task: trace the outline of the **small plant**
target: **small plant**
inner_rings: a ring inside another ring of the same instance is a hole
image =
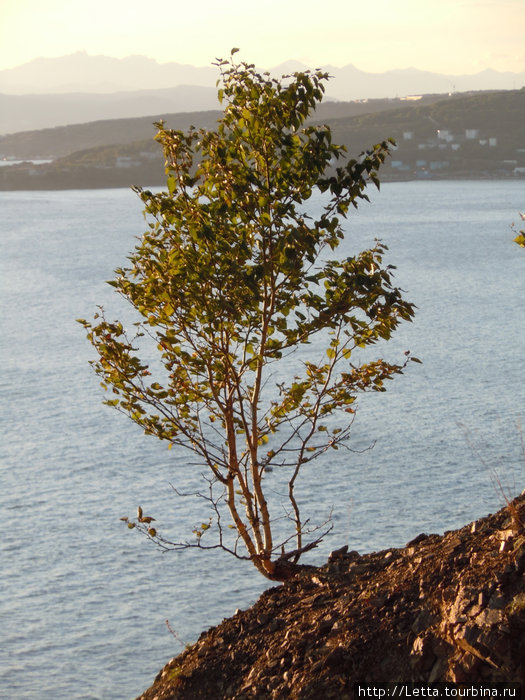
[[[165,623],[169,632],[178,643],[186,649],[190,648],[191,645],[188,643],[183,641],[177,632],[172,627],[168,619],[167,620],[166,618]]]
[[[511,528],[515,534],[519,534],[523,529],[525,525],[512,496],[512,491],[508,486],[504,486],[496,468],[489,464],[482,453],[474,443],[471,436],[471,432],[467,426],[458,422],[458,426],[463,430],[467,442],[469,446],[481,463],[487,470],[493,483],[495,490],[500,493],[507,507],[511,522]],[[525,466],[525,446],[522,429],[520,421],[517,421],[517,428],[520,436],[522,452]]]
[[[173,668],[169,670],[168,675],[169,680],[171,681],[179,679],[182,675],[182,668],[179,666],[174,666]]]
[[[181,688],[186,677],[181,666],[175,664],[167,673],[167,679],[170,684],[170,699],[175,700],[178,695],[177,689]]]

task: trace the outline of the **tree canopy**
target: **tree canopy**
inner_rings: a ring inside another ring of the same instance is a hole
[[[150,226],[129,258],[129,266],[116,269],[116,279],[110,282],[139,314],[133,333],[100,310],[93,323],[80,319],[99,357],[92,363],[110,397],[105,403],[125,413],[146,432],[196,455],[198,467],[207,469],[206,487],[199,495],[207,500],[211,513],[189,539],[169,539],[140,508],[136,519],[123,519],[167,549],[219,547],[251,562],[266,577],[282,581],[295,571],[300,555],[314,547],[330,528],[330,522],[314,524],[302,516],[295,489],[300,471],[313,460],[348,441],[359,391],[385,391],[385,381],[402,372],[410,358],[408,352],[397,365],[378,358],[358,363],[359,350],[389,339],[402,320],[411,320],[415,309],[392,283],[392,267],[383,263],[386,246],[377,240],[374,247],[346,259],[330,258],[344,236],[343,221],[350,209],[366,199],[369,184],[379,187],[378,170],[390,152],[391,141],[380,142],[356,158],[348,158],[345,148],[332,143],[330,128],[307,123],[322,98],[328,75],[320,71],[296,72],[279,80],[257,72],[253,64],[235,62],[233,50],[230,60],[219,60],[219,98],[224,108],[215,130],[170,131],[160,122],[156,138],[164,150],[168,190],[156,193],[138,188]],[[276,473],[287,473],[286,530],[280,513],[272,512],[266,496]],[[320,213],[311,211],[312,192],[324,193]],[[145,348],[149,341],[158,357],[153,361]],[[322,343],[323,351],[304,352]]]

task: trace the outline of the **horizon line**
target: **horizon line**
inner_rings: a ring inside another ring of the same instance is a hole
[[[274,71],[289,63],[296,63],[306,70],[321,70],[334,69],[340,71],[351,68],[357,71],[371,75],[381,75],[386,73],[414,71],[434,75],[441,75],[447,77],[471,77],[490,72],[498,74],[520,75],[525,72],[525,68],[518,71],[505,70],[503,71],[488,67],[472,73],[448,73],[409,66],[401,68],[390,68],[383,71],[371,71],[359,68],[354,63],[350,62],[340,66],[330,63],[321,64],[311,68],[303,61],[293,58],[289,58],[271,67],[261,67],[260,70]],[[159,66],[166,66],[172,64],[184,67],[194,68],[198,70],[213,68],[213,61],[205,65],[199,65],[172,60],[163,62],[143,54],[129,54],[123,57],[112,56],[107,54],[95,53],[89,53],[85,48],[69,53],[52,56],[38,56],[25,62],[9,68],[0,68],[0,74],[5,72],[19,69],[39,61],[53,61],[80,55],[90,58],[104,58],[119,62],[135,58],[144,59]]]

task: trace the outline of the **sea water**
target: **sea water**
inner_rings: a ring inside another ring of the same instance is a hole
[[[1,590],[0,698],[23,700],[118,700],[135,697],[149,685],[163,664],[210,626],[253,602],[269,584],[249,565],[221,553],[187,552],[163,554],[119,521],[120,516],[133,516],[138,505],[183,538],[207,515],[197,500],[176,498],[171,485],[184,490],[198,486],[199,471],[154,438],[146,437],[124,416],[101,405],[102,391],[88,363],[94,354],[75,318],[91,317],[101,303],[112,318],[123,312],[122,301],[104,281],[110,279],[146,228],[139,199],[128,189],[91,191],[0,193],[2,442],[0,446]],[[496,510],[525,487],[525,470],[520,423],[525,414],[525,252],[513,243],[510,226],[525,205],[525,183],[505,180],[390,183],[349,216],[339,255],[349,255],[382,239],[389,247],[387,262],[396,266],[395,281],[418,307],[413,323],[405,323],[392,341],[377,351],[396,361],[408,350],[423,361],[389,384],[387,393],[361,397],[348,451],[342,449],[304,467],[298,490],[306,513],[320,522],[332,511],[334,530],[304,561],[322,564],[330,550],[345,544],[362,553],[405,543],[420,532],[444,532]]]

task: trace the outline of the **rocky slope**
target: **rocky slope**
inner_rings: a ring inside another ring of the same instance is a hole
[[[315,570],[306,570],[284,584],[266,591],[251,609],[244,611],[203,633],[197,642],[167,664],[150,688],[137,700],[194,700],[296,698],[353,699],[353,684],[384,681],[525,682],[525,492],[501,511],[444,535],[420,535],[404,547],[363,555],[343,549],[332,553],[327,564]]]

